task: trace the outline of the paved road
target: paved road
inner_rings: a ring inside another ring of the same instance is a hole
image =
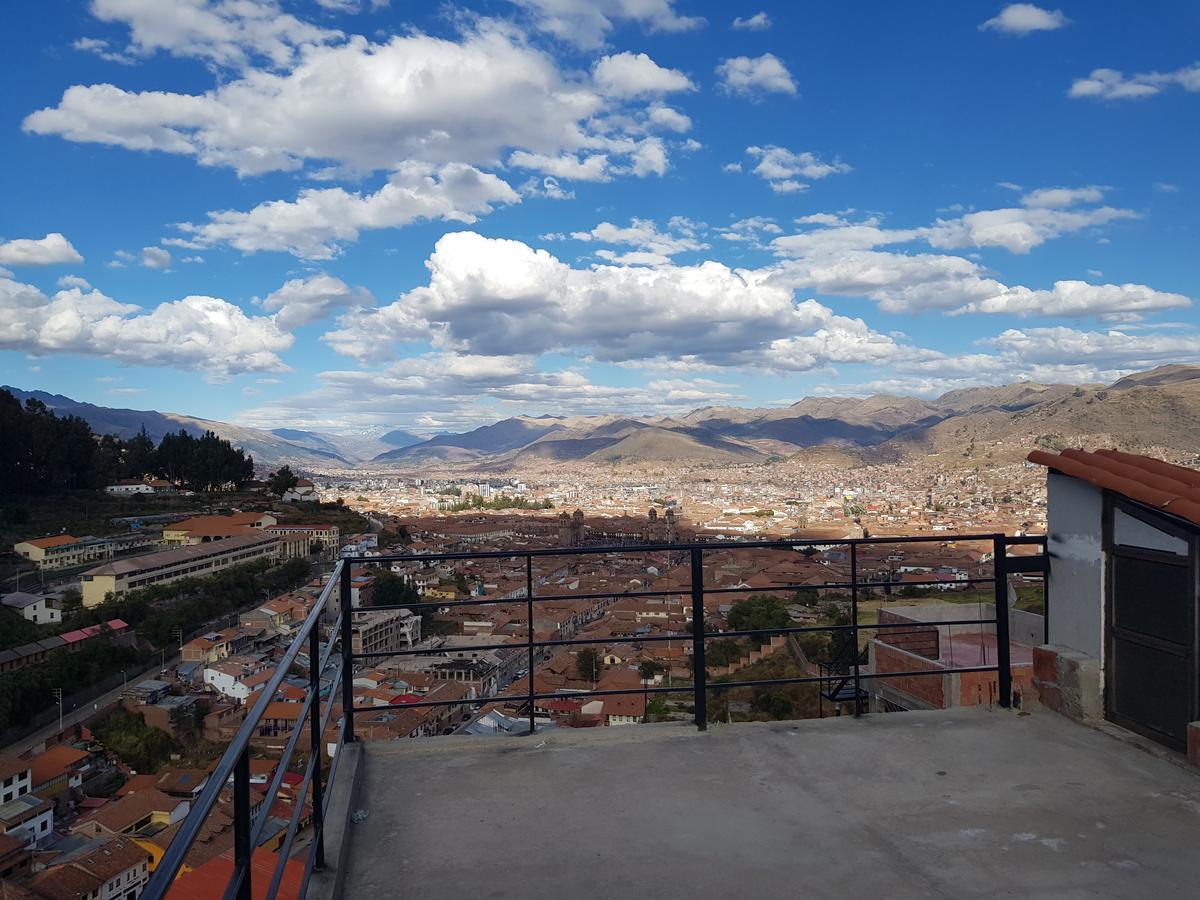
[[[74,709],[64,709],[63,722],[63,729],[67,729],[78,723],[85,722],[117,704],[126,687],[120,686]],[[60,733],[57,718],[51,724],[5,748],[5,752],[19,755],[26,751],[40,746],[44,741]],[[158,662],[142,672],[130,671],[128,681],[135,683],[140,680],[156,677],[161,666]],[[179,662],[179,653],[167,655],[166,666],[170,668]]]

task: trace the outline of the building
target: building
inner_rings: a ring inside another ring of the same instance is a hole
[[[264,677],[258,677],[267,672],[267,662],[260,658],[245,656],[234,656],[207,666],[203,673],[203,680],[206,687],[238,703],[244,703],[257,687],[269,679],[269,673]]]
[[[34,847],[50,835],[53,824],[54,804],[32,793],[33,785],[32,765],[27,761],[8,756],[0,756],[0,834],[23,842],[25,846]]]
[[[62,612],[60,604],[56,597],[41,595],[36,595],[23,592],[13,592],[0,597],[0,604],[20,614],[25,619],[35,624],[57,623],[62,621]]]
[[[170,796],[154,788],[144,788],[126,794],[82,816],[71,827],[72,833],[94,836],[111,836],[130,835],[152,824],[166,827],[183,820],[191,806],[188,801]]]
[[[373,611],[354,611],[352,627],[352,644],[354,653],[383,652],[409,648],[421,640],[421,618],[406,610],[391,610]]]
[[[295,486],[285,491],[281,498],[283,502],[319,502],[320,498],[315,486],[312,481],[305,479],[299,479]]]
[[[115,561],[84,573],[82,577],[83,604],[87,607],[97,606],[109,595],[117,596],[138,588],[170,582],[185,577],[200,577],[234,566],[261,560],[275,560],[279,553],[279,541],[275,536],[256,531],[219,540],[155,553],[133,559]]]
[[[42,799],[61,801],[71,800],[73,793],[82,787],[83,777],[91,769],[91,753],[65,744],[53,746],[31,758],[31,792]]]
[[[1200,740],[1200,712],[1200,662],[1196,651],[1200,621],[1200,593],[1195,575],[1200,558],[1200,471],[1114,450],[1065,450],[1061,454],[1033,451],[1028,461],[1047,467],[1048,552],[1053,561],[1049,578],[1049,644],[1035,652],[1035,676],[1044,704],[1077,718],[1105,718],[1177,750],[1187,749],[1190,733]]]
[[[56,861],[47,869],[34,876],[29,883],[29,888],[39,896],[58,900],[133,900],[139,896],[149,879],[149,866],[153,858],[151,853],[130,839],[112,839],[88,848],[66,861]]]
[[[328,524],[303,524],[277,523],[264,528],[270,533],[278,535],[299,534],[307,535],[311,544],[319,544],[323,550],[331,550],[340,547],[340,529],[336,526]]]
[[[73,567],[104,559],[111,559],[120,554],[158,544],[157,532],[137,532],[113,537],[99,538],[90,536],[80,537],[65,534],[22,541],[12,545],[14,553],[34,563],[42,570],[53,570]]]
[[[66,632],[6,650],[0,650],[0,674],[16,670],[45,660],[55,653],[61,651],[74,652],[80,649],[88,641],[102,635],[107,635],[128,643],[136,638],[125,621],[118,619],[112,619],[101,625],[94,625]]]
[[[163,532],[163,543],[168,546],[188,546],[226,539],[230,537],[249,534],[255,529],[262,530],[276,524],[277,520],[275,516],[264,512],[244,512],[226,516],[218,515],[193,517],[165,526]]]
[[[105,486],[106,493],[113,495],[151,495],[156,492],[154,487],[149,483],[143,480],[135,479],[123,479],[113,484]]]
[[[32,774],[30,764],[26,761],[13,756],[5,755],[0,755],[0,804],[5,804],[32,791]]]

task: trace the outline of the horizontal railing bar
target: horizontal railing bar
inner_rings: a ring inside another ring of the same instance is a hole
[[[796,626],[792,627],[715,632],[704,632],[704,638],[752,637],[775,634],[849,631],[882,628],[911,628],[924,626],[991,625],[997,624],[995,618],[981,619],[884,623],[877,624]],[[689,631],[667,635],[655,634],[639,636],[608,636],[600,638],[560,639],[533,642],[525,641],[477,645],[455,645],[455,649],[478,651],[537,648],[599,644],[667,642],[678,640],[692,640],[694,635]],[[351,654],[351,660],[366,660],[399,656],[438,656],[448,651],[441,648],[407,648],[400,650],[374,651]],[[447,661],[463,660],[466,658],[446,656]]]
[[[762,593],[778,591],[827,590],[846,589],[873,589],[889,587],[898,588],[974,584],[981,583],[994,584],[995,577],[980,577],[957,580],[949,582],[942,580],[902,581],[848,581],[811,584],[797,584],[763,587],[727,587],[723,588],[703,587],[704,595],[735,593]]]
[[[709,682],[707,688],[720,690],[733,688],[767,686],[787,684],[821,683],[853,679],[853,675],[839,673],[834,675],[813,676],[773,679],[759,679],[740,681]],[[986,666],[920,670],[909,672],[879,673],[860,673],[860,679],[954,674],[976,672],[997,672],[997,665]]]
[[[206,819],[229,780],[239,757],[246,749],[273,697],[324,611],[331,591],[337,580],[331,577],[288,648],[280,660],[274,673],[263,688],[263,693],[236,733],[211,775],[209,783],[193,803],[178,832],[159,861],[146,889],[151,897],[164,895],[167,888],[176,876]],[[335,574],[339,571],[344,562],[340,561],[335,566]]]
[[[828,539],[812,538],[797,538],[751,541],[721,541],[663,544],[643,544],[609,545],[593,547],[545,548],[514,551],[460,551],[424,554],[406,554],[371,556],[342,556],[341,560],[361,564],[388,562],[411,562],[474,559],[522,559],[526,557],[541,557],[599,555],[621,553],[684,552],[692,550],[791,549],[805,547],[902,544],[909,543],[949,543],[994,541],[999,532],[981,534],[947,534]]]
[[[512,695],[495,695],[479,698],[464,698],[449,700],[415,701],[408,703],[383,704],[372,706],[355,707],[356,716],[359,721],[374,711],[411,709],[461,705],[466,706],[482,706],[489,703],[508,702],[527,702],[531,696],[527,691]],[[582,697],[653,693],[691,693],[694,689],[690,684],[682,687],[653,687],[621,689],[590,690],[582,689],[571,691],[534,693],[532,699],[569,699]]]
[[[1009,546],[1020,545],[1028,545],[1045,544],[1048,537],[1047,535],[1032,535],[1014,536],[1004,535],[1003,539],[1005,544]]]
[[[480,606],[506,604],[524,604],[528,598],[523,595],[519,597],[501,599],[491,598],[445,601],[424,601],[409,603],[362,607],[357,607],[354,611],[377,611],[410,610],[426,608],[453,608],[457,606]],[[657,591],[617,592],[613,591],[582,594],[568,594],[540,595],[535,593],[532,599],[536,601],[586,600],[611,598],[618,600],[645,597],[652,598],[686,594],[691,588],[685,588]]]

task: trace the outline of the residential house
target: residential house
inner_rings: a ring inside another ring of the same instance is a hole
[[[53,900],[133,900],[139,896],[149,879],[149,867],[152,857],[148,851],[130,839],[112,839],[89,847],[64,861],[56,860],[45,870],[34,876],[29,883],[30,889],[37,895]]]
[[[35,624],[57,623],[62,621],[62,614],[61,605],[56,597],[32,594],[24,592],[14,592],[0,596],[0,604],[18,613],[25,619]]]
[[[143,788],[127,794],[83,815],[70,829],[74,833],[115,836],[132,834],[151,824],[167,826],[182,820],[186,816],[191,804],[187,801],[173,797],[153,788]]]

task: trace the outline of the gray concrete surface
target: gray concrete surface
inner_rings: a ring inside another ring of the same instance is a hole
[[[1200,777],[1173,760],[1138,748],[1135,741],[1054,716],[968,709],[791,722],[715,726],[704,735],[685,725],[640,725],[583,731],[560,730],[532,738],[450,738],[367,744],[360,802],[370,815],[352,828],[346,897],[600,898],[793,897],[1194,897],[1200,877]]]

